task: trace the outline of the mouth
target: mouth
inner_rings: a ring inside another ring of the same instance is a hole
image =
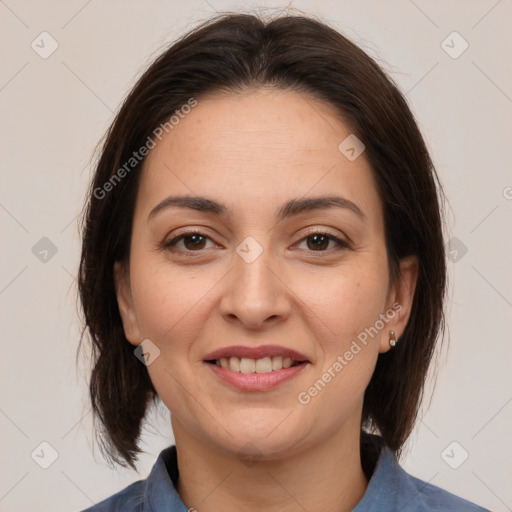
[[[278,345],[262,345],[258,346],[242,345],[227,346],[211,352],[204,357],[203,361],[206,367],[210,368],[216,378],[228,386],[246,392],[256,392],[269,391],[295,379],[306,370],[306,367],[312,363],[306,355],[294,349]]]
[[[214,376],[225,385],[243,392],[265,392],[275,389],[296,378],[305,371],[310,362],[306,360],[301,360],[280,356],[266,356],[255,359],[243,357],[234,356],[230,357],[222,357],[218,359],[208,359],[203,362],[211,370]]]
[[[308,364],[308,360],[295,360],[289,357],[277,356],[269,356],[257,359],[241,357],[232,357],[224,357],[217,359],[205,360],[206,363],[221,367],[227,370],[244,374],[248,374],[252,373],[261,374],[270,373],[297,366]]]

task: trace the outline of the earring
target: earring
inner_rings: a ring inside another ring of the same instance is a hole
[[[390,331],[390,338],[389,343],[391,347],[395,347],[396,343],[398,342],[398,338],[396,336],[394,331]]]

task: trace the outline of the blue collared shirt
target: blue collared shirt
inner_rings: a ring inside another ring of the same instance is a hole
[[[381,450],[374,470],[365,493],[352,512],[425,512],[429,511],[472,512],[490,512],[489,510],[473,504],[442,489],[410,475],[399,465],[393,453],[386,445]],[[136,481],[121,491],[82,512],[190,512],[182,501],[175,488],[179,474],[177,464],[176,446],[170,446],[160,453],[148,477],[144,480]]]

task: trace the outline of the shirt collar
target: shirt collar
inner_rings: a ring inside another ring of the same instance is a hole
[[[352,512],[360,512],[377,511],[381,512],[394,511],[407,504],[417,492],[408,478],[409,476],[400,466],[394,454],[389,447],[380,442],[380,450],[376,465],[363,498],[359,502]],[[157,512],[163,510],[167,510],[175,512],[190,512],[181,499],[176,489],[179,473],[177,463],[177,456],[176,445],[165,448],[159,455],[147,479],[143,496],[143,512]]]
[[[147,479],[143,499],[143,512],[155,512],[163,510],[167,510],[175,512],[189,512],[189,510],[182,501],[175,487],[178,480],[179,473],[177,463],[177,455],[176,446],[174,445],[164,449],[159,455]]]

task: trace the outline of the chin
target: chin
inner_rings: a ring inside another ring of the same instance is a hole
[[[240,457],[251,457],[255,459],[270,460],[288,456],[300,450],[308,433],[303,422],[300,426],[291,420],[293,413],[288,417],[282,412],[271,416],[272,420],[265,421],[261,420],[261,411],[253,417],[253,421],[242,422],[238,421],[230,423],[227,429],[234,436],[230,436],[225,431],[217,432],[225,434],[221,439],[215,439],[216,444]]]

